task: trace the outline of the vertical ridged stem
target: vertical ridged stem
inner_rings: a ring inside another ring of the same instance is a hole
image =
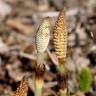
[[[68,96],[67,82],[67,77],[68,79],[66,71],[64,64],[64,59],[62,58],[63,59],[58,59],[59,64],[58,67],[58,75],[57,75],[59,87],[60,87],[59,91],[59,95],[62,96]]]
[[[35,96],[42,96],[42,91],[44,80],[45,66],[44,64],[40,65],[37,65],[35,79]]]
[[[59,90],[60,96],[67,96],[67,89],[62,90],[62,89]]]
[[[40,81],[40,78],[39,81],[36,77],[35,80],[35,96],[41,96],[42,92],[43,85],[44,81],[43,83],[43,79],[42,77]],[[38,86],[39,86],[39,87],[38,88]]]
[[[42,96],[42,90],[44,81],[44,77],[43,79],[45,71],[45,67],[44,63],[45,65],[44,58],[44,52],[40,53],[42,52],[37,52],[37,65],[36,69],[35,82],[35,96]]]
[[[41,96],[42,92],[42,88],[39,88],[35,90],[35,96]]]

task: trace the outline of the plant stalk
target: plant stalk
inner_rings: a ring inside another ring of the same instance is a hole
[[[35,79],[35,96],[41,96],[42,92],[42,91],[44,80],[45,69],[45,65],[43,64],[41,65],[37,65]]]

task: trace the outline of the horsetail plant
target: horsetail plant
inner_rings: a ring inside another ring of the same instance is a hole
[[[92,77],[90,69],[86,68],[82,68],[84,69],[81,69],[79,76],[79,81],[78,82],[79,86],[79,90],[83,92],[88,92],[90,90],[92,82]]]
[[[78,91],[77,89],[74,95],[75,96],[85,96],[84,93],[89,92],[89,91],[91,88],[92,81],[92,77],[91,70],[88,68],[82,68],[80,71],[79,75],[78,86]]]
[[[50,22],[49,17],[48,17],[44,18],[44,19],[41,24],[37,32],[36,37],[36,41],[37,55],[37,64],[43,64],[44,62],[44,58],[43,60],[44,57],[42,53],[44,53],[47,48],[49,42],[50,36]]]
[[[67,32],[65,18],[64,11],[61,11],[59,15],[58,19],[55,24],[53,36],[55,51],[56,55],[58,59],[59,65],[59,70],[60,72],[64,72],[64,63],[66,58],[67,46]]]
[[[59,65],[58,63],[58,69],[59,73],[57,77],[58,79],[58,84],[60,88],[60,92],[59,90],[60,93],[60,96],[67,96],[67,79],[66,81],[67,77],[65,76],[67,76],[65,71],[65,67],[64,64],[66,59],[67,47],[67,31],[65,17],[64,10],[62,10],[59,15],[57,20],[55,24],[53,35],[53,39],[54,43],[55,51],[58,61]]]
[[[36,41],[37,55],[37,65],[36,69],[35,82],[35,96],[41,96],[42,92],[43,83],[44,83],[43,77],[45,72],[45,67],[44,62],[45,64],[44,59],[44,53],[46,50],[49,42],[50,36],[50,22],[49,17],[48,17],[44,18],[44,19],[41,24],[37,32],[36,37]]]
[[[28,82],[27,78],[23,78],[20,84],[17,89],[14,93],[13,96],[27,96],[28,90]]]

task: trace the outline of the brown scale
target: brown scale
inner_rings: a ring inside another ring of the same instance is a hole
[[[28,80],[25,78],[23,78],[23,79],[15,92],[13,96],[27,96],[28,90]]]
[[[59,58],[61,62],[61,58],[65,60],[66,56],[67,48],[67,32],[65,18],[64,10],[62,10],[59,15],[57,20],[55,24],[53,35],[54,44],[56,55],[59,61]]]
[[[41,65],[37,65],[36,72],[36,79],[41,79],[42,81],[45,71],[45,65],[43,64]]]
[[[67,82],[68,78],[67,74],[59,74],[58,72],[57,79],[57,80],[59,88],[59,96],[68,96],[68,95]]]

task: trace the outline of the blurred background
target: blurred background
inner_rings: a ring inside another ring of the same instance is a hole
[[[36,53],[35,34],[43,18],[48,16],[50,17],[51,25],[51,36],[49,45],[47,50],[45,54],[46,63],[46,68],[47,70],[45,74],[44,81],[45,79],[44,91],[42,96],[57,96],[56,93],[57,88],[56,85],[57,84],[55,79],[56,77],[56,66],[57,62],[56,57],[54,52],[53,39],[53,28],[58,15],[61,9],[65,8],[66,20],[67,24],[68,36],[68,49],[66,63],[66,67],[69,72],[69,75],[71,72],[71,75],[69,79],[70,87],[70,92],[74,94],[74,89],[75,91],[78,85],[77,80],[77,78],[79,73],[82,68],[90,68],[92,77],[92,82],[90,90],[87,91],[89,92],[85,92],[85,96],[96,96],[96,43],[96,11],[96,0],[0,0],[0,96],[11,96],[11,95],[16,89],[21,80],[24,76],[28,76],[29,78],[29,87],[28,96],[33,96],[34,94],[34,85],[32,80],[34,79],[34,72],[36,65]],[[50,84],[47,82],[51,82]]]

